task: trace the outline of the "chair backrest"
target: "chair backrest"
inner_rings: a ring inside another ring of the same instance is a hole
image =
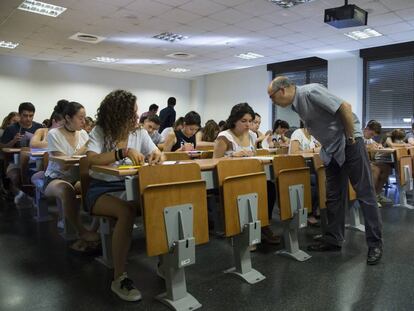
[[[183,160],[187,160],[191,159],[188,153],[184,152],[164,152],[163,154],[165,155],[166,161],[172,161]]]
[[[85,211],[87,208],[85,205],[85,201],[84,199],[89,188],[90,181],[89,168],[89,162],[87,157],[81,157],[79,161],[79,165],[80,179],[81,189],[82,205]]]
[[[44,171],[46,171],[49,161],[49,153],[47,152],[46,151],[43,155],[43,165]]]
[[[355,201],[357,199],[357,195],[351,183],[349,181],[348,183],[348,200],[351,201]]]
[[[270,154],[269,150],[265,149],[257,149],[256,151],[256,155],[259,156],[269,156]]]
[[[406,148],[397,148],[396,150],[395,148],[396,162],[397,160],[396,168],[398,172],[399,178],[398,183],[402,186],[406,184],[407,179],[405,175],[405,171],[404,168],[405,166],[409,166],[411,173],[412,171],[412,157],[413,156],[409,155],[409,150]],[[412,177],[411,175],[410,178]]]
[[[181,182],[191,180],[201,180],[201,173],[199,165],[195,163],[189,162],[184,164],[164,165],[144,166],[139,169],[138,179],[139,189],[140,193],[143,193],[144,189],[149,185],[156,184],[160,184],[176,182]]]
[[[187,164],[169,165],[147,166],[141,168],[138,175],[139,181],[139,188],[142,198],[142,205],[146,239],[147,256],[155,256],[167,253],[171,250],[167,241],[166,225],[164,219],[164,209],[191,203],[193,212],[193,234],[196,244],[206,243],[209,239],[208,232],[207,205],[205,181],[201,180],[201,174],[199,166],[193,162]]]
[[[287,147],[277,147],[275,154],[277,155],[282,154],[288,154],[288,152],[289,148]]]
[[[223,185],[223,182],[226,177],[231,176],[246,174],[260,172],[264,172],[263,164],[259,160],[255,159],[229,159],[227,160],[223,159],[217,163],[216,167],[217,171],[218,183],[220,187]]]
[[[281,220],[283,221],[293,217],[291,210],[290,193],[290,186],[303,185],[303,192],[304,196],[303,207],[307,208],[310,212],[312,204],[311,199],[310,174],[310,169],[306,167],[305,160],[301,155],[280,155],[273,158],[273,169],[276,182]]]
[[[305,160],[301,155],[276,155],[274,158],[273,163],[273,167],[276,178],[281,170],[298,168],[302,167],[306,167]]]
[[[263,166],[257,159],[239,159],[237,160],[219,161],[216,166],[218,179],[219,179],[221,201],[223,210],[225,235],[228,237],[241,233],[242,229],[240,225],[238,206],[238,196],[248,194],[257,194],[257,217],[261,222],[261,226],[267,226],[269,222],[267,202],[267,190],[266,175],[264,171]]]
[[[32,186],[30,180],[28,172],[29,172],[30,151],[30,147],[22,147],[20,151],[20,167],[21,181],[22,185],[27,186]]]

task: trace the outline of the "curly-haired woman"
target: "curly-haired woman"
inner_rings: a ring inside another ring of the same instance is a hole
[[[137,111],[136,96],[124,90],[117,90],[108,94],[101,103],[97,113],[96,125],[90,134],[87,154],[90,165],[107,165],[115,163],[119,164],[128,157],[135,165],[142,165],[147,157],[149,164],[160,163],[162,154],[152,141],[146,130],[136,126],[138,120]],[[91,180],[88,192],[86,196],[86,203],[91,213],[95,215],[108,216],[117,219],[112,238],[112,252],[114,267],[114,280],[111,285],[111,289],[122,299],[129,301],[137,301],[141,299],[141,294],[135,287],[133,281],[129,279],[125,270],[126,260],[130,245],[134,220],[137,213],[137,206],[122,199],[125,187],[123,178],[92,172],[90,172]]]

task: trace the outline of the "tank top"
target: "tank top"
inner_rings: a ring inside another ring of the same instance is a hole
[[[196,148],[196,135],[193,135],[193,136],[189,138],[186,136],[184,134],[181,130],[177,131],[174,131],[176,138],[176,142],[173,146],[171,150],[171,151],[175,151],[181,148],[185,143],[189,143],[193,145],[194,149]]]
[[[220,132],[218,136],[219,137],[221,136],[226,138],[231,144],[232,148],[232,150],[227,150],[224,155],[227,156],[232,156],[233,153],[236,152],[243,150],[251,151],[255,151],[255,147],[256,135],[253,131],[249,131],[250,145],[248,146],[242,146],[237,143],[235,139],[230,130],[226,130],[221,132]]]

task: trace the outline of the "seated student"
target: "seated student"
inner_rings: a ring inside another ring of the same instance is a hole
[[[87,154],[90,165],[100,165],[121,164],[127,158],[131,160],[134,165],[143,165],[146,158],[150,164],[160,163],[161,159],[161,153],[152,141],[147,132],[142,127],[136,128],[137,120],[138,122],[136,96],[124,90],[117,90],[108,94],[101,103],[97,113],[96,125],[90,135]],[[90,171],[91,180],[85,200],[91,214],[111,217],[117,219],[112,237],[112,252],[114,267],[114,278],[110,289],[122,299],[129,301],[137,301],[141,299],[141,294],[135,287],[132,280],[128,278],[125,267],[130,246],[134,221],[137,214],[137,203],[124,201],[120,196],[125,190],[124,178]]]
[[[47,148],[47,136],[50,129],[61,127],[65,122],[65,121],[62,115],[64,107],[69,101],[63,99],[58,101],[51,116],[49,120],[49,124],[46,124],[46,127],[38,129],[34,134],[30,141],[30,147],[33,148],[41,148],[39,149]]]
[[[381,162],[381,155],[375,155],[375,161],[371,162],[371,166],[372,176],[375,188],[376,194],[377,202],[380,207],[387,204],[392,204],[392,200],[389,199],[382,194],[383,187],[392,171],[392,166],[388,163]],[[365,145],[368,150],[378,150],[383,149],[383,146],[375,141],[372,137],[381,135],[382,126],[378,121],[374,120],[370,120],[367,124],[363,131]]]
[[[99,235],[94,232],[90,232],[85,229],[81,221],[79,207],[76,202],[76,195],[79,191],[79,168],[75,166],[64,167],[55,161],[49,161],[45,174],[44,183],[45,195],[58,198],[61,202],[64,215],[76,230],[81,241],[91,242],[99,240]],[[85,110],[83,106],[76,102],[68,102],[64,104],[62,114],[64,121],[64,126],[49,130],[47,138],[48,146],[48,152],[50,156],[66,156],[81,155],[86,153],[86,146],[90,136],[83,129],[85,117]],[[80,251],[87,247],[86,243],[78,242],[71,247],[75,250]]]
[[[321,145],[314,137],[310,134],[302,121],[300,121],[300,128],[297,129],[292,133],[289,144],[289,154],[312,153],[319,153]]]
[[[11,125],[19,121],[19,116],[18,112],[10,112],[3,120],[3,121],[0,128],[0,140],[3,135],[6,128]],[[2,151],[1,152],[1,148],[5,147],[1,142],[0,145],[0,183],[1,193],[2,197],[5,197],[7,193],[5,189],[4,188],[4,180],[5,176],[4,165],[4,155]]]
[[[29,141],[37,129],[42,128],[42,124],[32,121],[35,113],[35,108],[33,104],[28,102],[25,102],[19,105],[19,122],[12,124],[6,128],[2,137],[1,138],[2,147],[16,147],[16,148],[29,146]],[[20,190],[21,186],[21,176],[20,167],[14,164],[9,164],[6,175],[11,180],[10,189],[11,192],[14,196],[14,203],[19,207],[30,207],[33,203],[30,197]]]
[[[174,123],[173,127],[168,127],[164,129],[161,133],[161,137],[162,141],[166,141],[165,140],[169,134],[175,131],[178,131],[182,129],[184,124],[184,117],[179,117]]]
[[[252,123],[251,122],[251,126],[250,130],[256,135],[256,148],[263,148],[262,143],[262,141],[269,138],[270,134],[270,133],[263,134],[259,129],[260,129],[261,121],[261,116],[257,113],[255,113],[255,117]]]
[[[3,136],[5,129],[9,126],[18,122],[19,122],[20,117],[18,112],[11,112],[3,119],[2,124],[0,128],[0,138]]]
[[[218,124],[219,126],[219,132],[221,132],[225,130],[226,130],[226,121],[222,120],[221,121],[220,120]]]
[[[219,132],[219,127],[217,123],[213,120],[208,120],[205,124],[204,128],[201,129],[197,132],[196,137],[196,142],[198,146],[209,146],[213,147],[214,146],[214,142]]]
[[[402,129],[394,129],[389,135],[386,140],[385,142],[385,146],[391,148],[407,147],[411,146],[411,145],[404,142],[405,138],[406,135],[404,130]]]
[[[320,143],[310,134],[302,121],[300,121],[300,128],[296,129],[292,134],[289,145],[289,149],[288,154],[314,153],[319,153],[320,149]],[[316,177],[315,173],[311,173],[311,183],[312,205],[312,210],[310,215],[308,218],[308,223],[311,225],[317,225],[318,221],[316,220],[319,199],[316,184]]]
[[[255,115],[253,109],[246,103],[241,103],[234,106],[227,121],[227,125],[228,129],[219,133],[215,143],[213,158],[230,157],[246,157],[255,155],[256,147],[255,149],[256,136],[250,129],[251,123]],[[269,218],[271,219],[276,196],[274,183],[267,181],[268,207]],[[275,235],[269,226],[262,227],[262,236],[263,240],[271,244],[280,244],[280,237]]]
[[[95,124],[94,120],[90,117],[88,115],[85,119],[85,124],[83,129],[89,134],[92,130]]]
[[[175,131],[169,134],[165,140],[164,145],[163,151],[166,152],[173,151],[171,152],[180,151],[191,151],[196,149],[196,140],[195,136],[200,127],[201,122],[200,117],[198,113],[194,111],[191,111],[184,116],[184,120],[183,129]]]
[[[276,120],[273,126],[273,131],[272,142],[269,142],[269,147],[275,147],[273,148],[280,147],[288,147],[289,145],[289,139],[290,138],[286,137],[286,133],[289,129],[289,125],[286,121],[278,119],[279,120]]]
[[[151,115],[144,118],[143,127],[148,133],[150,137],[154,144],[158,146],[162,144],[163,142],[161,135],[158,131],[158,130],[160,126],[160,120],[158,116],[156,115]]]

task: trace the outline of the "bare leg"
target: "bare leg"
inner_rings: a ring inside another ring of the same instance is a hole
[[[132,237],[133,226],[137,211],[137,207],[132,205],[132,204],[118,198],[108,195],[101,195],[93,207],[93,214],[96,215],[113,217],[117,219],[112,238],[112,252],[114,268],[114,279],[116,279],[124,273],[128,253]]]
[[[68,219],[71,224],[76,230],[81,238],[88,240],[98,240],[99,238],[98,234],[88,232],[82,224],[81,221],[78,205],[76,201],[76,191],[74,187],[69,183],[65,181],[56,179],[50,182],[46,188],[45,192],[46,196],[60,198],[63,209],[64,216]]]

